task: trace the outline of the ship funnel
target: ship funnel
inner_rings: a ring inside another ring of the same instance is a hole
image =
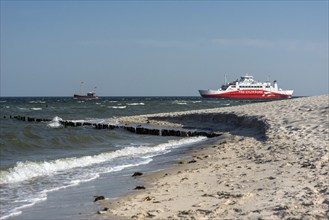
[[[278,85],[276,80],[273,81],[273,86],[274,88],[278,89]]]

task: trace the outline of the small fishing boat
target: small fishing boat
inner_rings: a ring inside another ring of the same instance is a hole
[[[100,98],[97,96],[95,96],[96,92],[95,94],[96,87],[93,87],[95,88],[91,91],[86,94],[88,95],[83,95],[83,92],[84,82],[81,82],[80,87],[80,94],[74,94],[73,98],[75,99],[86,100],[95,100]]]

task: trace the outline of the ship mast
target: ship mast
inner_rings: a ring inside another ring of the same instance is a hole
[[[81,82],[80,87],[80,95],[83,95],[83,90],[84,82]]]

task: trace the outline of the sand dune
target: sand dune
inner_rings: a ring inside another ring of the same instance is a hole
[[[214,139],[214,144],[207,146],[201,146],[190,153],[191,157],[172,169],[157,172],[144,177],[146,189],[135,192],[115,200],[104,200],[101,205],[109,209],[104,214],[110,218],[137,219],[292,219],[329,219],[329,95],[310,97],[221,108],[139,116],[123,117],[118,120],[124,123],[148,123],[158,125],[191,128],[202,128],[225,132],[226,141],[221,137]],[[228,116],[232,119],[226,120],[224,116]]]

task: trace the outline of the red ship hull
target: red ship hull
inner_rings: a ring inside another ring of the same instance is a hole
[[[244,90],[240,91],[225,92],[215,93],[211,93],[205,94],[207,93],[203,93],[200,95],[204,98],[226,98],[247,99],[267,99],[286,98],[291,98],[291,95],[289,94],[285,94],[273,92],[270,92],[262,90]]]

